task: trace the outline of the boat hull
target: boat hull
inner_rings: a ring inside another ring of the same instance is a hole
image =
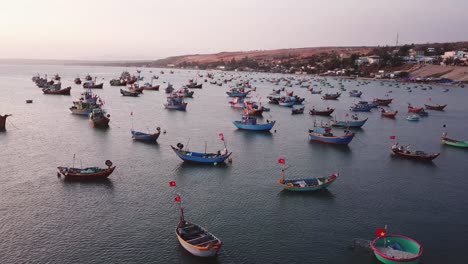
[[[241,121],[234,121],[233,124],[239,129],[247,130],[252,131],[268,131],[272,129],[276,122],[277,121],[273,121],[269,123],[257,125],[252,125],[242,124]]]
[[[187,103],[184,103],[180,105],[172,105],[164,104],[164,106],[166,109],[173,110],[185,111],[187,106]]]
[[[447,138],[442,138],[442,143],[444,143],[446,145],[457,147],[464,148],[468,148],[468,141],[460,141]]]
[[[336,121],[332,123],[332,126],[339,127],[343,127],[348,128],[346,127],[355,128],[359,128],[363,126],[367,121],[368,120],[366,117],[366,119],[359,121]]]
[[[43,93],[45,94],[58,95],[70,95],[71,87],[68,87],[63,89],[57,90],[53,90],[46,88],[43,89]]]
[[[136,131],[131,131],[132,137],[134,140],[139,141],[156,143],[160,135],[160,133],[148,134]]]
[[[425,108],[428,110],[443,111],[444,111],[444,109],[447,105],[448,104],[444,105],[440,105],[434,106],[425,104]]]
[[[330,137],[328,136],[324,136],[321,134],[311,132],[310,134],[309,132],[309,140],[311,141],[315,141],[328,144],[347,145],[351,142],[355,135],[354,133],[349,133],[343,136],[334,136]]]
[[[59,171],[60,174],[64,176],[68,179],[81,180],[95,180],[106,179],[112,174],[116,167],[114,166],[100,172],[96,173],[83,174],[81,173],[69,173],[65,171],[66,167],[58,167]]]
[[[226,92],[226,94],[230,97],[246,97],[249,93],[250,91],[242,93],[232,93]]]
[[[284,190],[295,192],[312,192],[319,191],[325,189],[333,183],[338,177],[338,175],[336,174],[331,175],[333,176],[328,177],[327,181],[324,183],[320,185],[312,186],[301,187],[299,186],[293,186],[289,185],[289,187],[287,183],[281,183],[280,181],[280,185],[282,185]]]
[[[425,161],[431,161],[436,158],[440,155],[440,153],[436,153],[424,155],[417,155],[410,153],[406,153],[406,151],[400,151],[397,149],[391,148],[391,153],[398,157],[400,157],[414,160]]]
[[[310,115],[325,116],[329,116],[333,113],[335,109],[331,109],[329,110],[322,111],[310,110],[309,113]]]
[[[216,257],[221,247],[205,248],[197,247],[188,243],[180,237],[176,229],[176,235],[181,246],[187,251],[191,254],[198,257]]]

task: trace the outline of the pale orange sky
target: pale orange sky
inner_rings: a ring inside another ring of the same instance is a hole
[[[131,1],[111,0],[3,0],[0,9],[0,58],[73,59],[105,59],[109,60],[128,59],[153,59],[176,55],[228,51],[285,48],[323,46],[379,45],[394,44],[397,31],[400,36],[400,43],[418,43],[468,40],[468,15],[468,1],[462,0],[435,1],[411,0],[303,0],[269,0],[135,0]]]

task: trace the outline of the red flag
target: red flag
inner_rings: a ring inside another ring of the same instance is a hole
[[[176,187],[176,182],[174,181],[170,181],[169,184],[170,187]]]
[[[222,141],[224,141],[224,137],[223,133],[219,133],[219,136]]]
[[[174,200],[176,203],[180,203],[181,202],[181,198],[178,194],[174,199]]]
[[[349,117],[349,114],[347,112],[345,116],[348,117]]]
[[[284,158],[280,158],[279,160],[278,158],[278,163],[281,164],[285,164],[285,159]]]
[[[386,233],[386,229],[384,228],[377,228],[375,231],[375,235],[379,237],[385,237]]]
[[[396,138],[396,136],[392,135],[389,137],[391,140],[395,140]]]

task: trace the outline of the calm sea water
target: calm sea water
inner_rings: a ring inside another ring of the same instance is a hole
[[[188,102],[187,112],[169,111],[163,108],[166,96],[164,91],[147,91],[139,98],[121,97],[118,87],[108,86],[109,79],[119,77],[124,68],[38,65],[0,65],[0,114],[14,114],[7,120],[7,132],[0,134],[0,263],[346,263],[378,263],[372,254],[350,250],[354,238],[369,239],[374,238],[374,229],[388,225],[391,233],[403,234],[415,238],[424,246],[423,263],[465,263],[463,251],[468,233],[467,151],[441,145],[439,139],[445,123],[452,137],[468,140],[467,103],[468,91],[457,87],[444,94],[438,86],[425,91],[415,87],[410,94],[402,84],[399,89],[376,81],[358,88],[358,81],[344,81],[345,88],[362,90],[364,99],[383,97],[389,90],[394,101],[391,108],[400,111],[396,120],[382,119],[378,111],[359,114],[370,119],[347,148],[311,143],[307,140],[307,131],[317,119],[307,114],[291,116],[290,109],[270,104],[271,112],[264,114],[264,119],[277,120],[276,133],[252,133],[236,130],[231,121],[240,118],[240,112],[228,106],[227,85],[220,87],[206,83]],[[174,234],[178,213],[173,200],[176,192],[181,194],[187,218],[206,227],[224,241],[224,246],[216,260],[196,259],[181,248]],[[95,90],[106,102],[105,108],[111,116],[110,128],[105,130],[90,127],[85,117],[72,115],[68,109],[84,90],[71,82],[74,78],[88,73],[105,83],[104,90]],[[291,168],[286,171],[289,178],[322,176],[338,172],[342,175],[326,192],[297,194],[282,191],[277,184],[281,172],[276,159],[284,156]],[[233,151],[233,163],[204,166],[186,164],[176,157],[169,146],[182,142],[194,151],[204,151],[206,141],[209,152],[224,148],[217,135],[223,132],[229,149]],[[105,159],[110,159],[118,167],[107,183],[68,182],[56,177],[56,166],[71,166],[75,153],[77,166],[104,166]],[[431,165],[394,158],[389,155],[390,135],[395,135],[398,141],[427,151],[443,153]],[[306,111],[312,107],[335,107],[337,118],[344,118],[350,105],[357,100],[344,93],[338,101],[322,101],[318,95],[313,95],[295,85],[288,89],[306,98]],[[43,95],[30,79],[37,72],[51,76],[57,72],[63,77],[62,86],[72,85],[72,96]],[[428,102],[430,97],[433,103],[448,104],[445,112],[430,112],[430,116],[414,123],[405,120],[407,102],[419,107]],[[266,82],[260,82],[261,78],[278,78],[283,75],[267,74],[224,73],[226,78],[252,79],[260,100],[266,103],[266,97],[276,85]],[[161,77],[157,82],[164,88],[169,80],[178,89],[196,75],[197,71],[178,70],[173,74],[160,74],[158,69],[142,69],[146,80],[155,73]],[[159,126],[168,132],[160,137],[157,145],[133,142],[130,133],[132,123],[131,112],[135,129],[143,131],[152,130]],[[338,80],[326,78],[335,88],[322,87],[325,91],[338,92]],[[177,190],[168,187],[168,181],[177,180]],[[26,104],[25,99],[34,99],[34,104]]]

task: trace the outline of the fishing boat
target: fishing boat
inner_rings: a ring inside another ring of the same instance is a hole
[[[381,109],[381,116],[384,117],[391,118],[395,118],[398,112],[399,111],[388,111],[382,108]]]
[[[422,110],[417,114],[421,117],[426,117],[430,114],[428,112],[423,109],[424,110]]]
[[[143,90],[148,90],[159,91],[160,85],[154,85],[147,83],[145,83],[141,88],[145,89]]]
[[[167,84],[169,85],[165,88],[165,92],[169,94],[173,92],[174,90],[173,85],[170,83]]]
[[[244,102],[244,113],[245,115],[258,116],[262,116],[264,110],[263,106],[259,106],[257,103],[253,102]]]
[[[349,92],[350,97],[361,97],[362,93],[362,92],[363,91],[353,90]]]
[[[137,141],[141,141],[145,142],[156,143],[158,138],[159,138],[161,132],[159,131],[161,130],[160,127],[157,127],[155,133],[145,133],[132,130],[131,129],[132,138]]]
[[[175,230],[176,235],[181,246],[190,253],[195,256],[202,257],[216,257],[222,246],[222,241],[202,227],[192,222],[185,221],[182,207],[180,207],[180,219]]]
[[[396,264],[400,263],[411,264],[417,264],[423,253],[423,247],[415,240],[405,236],[400,235],[390,234],[391,235],[380,236],[374,239],[371,243],[371,247],[377,259],[381,262],[387,264]]]
[[[258,124],[257,122],[257,118],[253,116],[246,115],[242,115],[242,120],[238,121],[234,121],[233,124],[239,129],[255,131],[268,131],[272,129],[276,122],[277,121],[271,121],[267,120],[267,123],[263,124]]]
[[[94,180],[105,179],[112,174],[116,167],[115,167],[109,159],[105,163],[108,168],[92,167],[83,168],[65,167],[58,167],[58,176],[62,175],[67,178],[73,179],[86,180]]]
[[[43,88],[42,90],[44,94],[59,95],[70,95],[71,87],[66,87],[68,88],[59,89]]]
[[[233,88],[226,92],[226,94],[230,97],[246,97],[251,91],[252,90],[247,90],[246,92],[245,88]]]
[[[140,94],[141,93],[128,91],[126,90],[120,89],[120,93],[124,96],[134,97],[138,97]]]
[[[449,145],[451,146],[464,148],[468,148],[468,141],[463,141],[452,139],[447,137],[447,133],[445,131],[442,135],[442,139],[441,139],[443,144]]]
[[[356,112],[370,112],[372,108],[372,107],[367,104],[355,104],[355,105],[350,107],[350,110]]]
[[[244,102],[244,98],[242,97],[236,97],[231,101],[229,101],[230,106],[234,108],[244,108],[245,106]]]
[[[106,114],[105,110],[101,108],[95,108],[94,110],[93,108],[91,114],[89,114],[89,119],[92,126],[97,127],[108,127],[110,115],[108,114]]]
[[[74,79],[74,83],[78,85],[80,85],[82,82],[80,78],[78,77]]]
[[[310,90],[311,94],[321,94],[322,92],[322,90],[311,90],[311,92]]]
[[[428,110],[444,111],[444,109],[447,105],[448,104],[442,105],[429,105],[425,104],[425,108]]]
[[[184,97],[181,97],[174,94],[168,97],[167,98],[167,103],[165,103],[163,104],[166,109],[175,110],[185,111],[188,103],[184,102]]]
[[[367,101],[360,101],[359,100],[358,105],[362,105],[367,106],[371,108],[377,108],[378,106],[378,105],[374,103],[370,103]]]
[[[191,91],[186,87],[183,88],[178,90],[177,93],[178,95],[183,97],[192,98],[194,93],[194,91]]]
[[[142,94],[144,89],[143,87],[140,87],[136,84],[133,85],[129,88],[128,89],[129,92],[135,93]]]
[[[326,126],[315,126],[315,123],[314,126],[313,130],[309,130],[309,140],[312,141],[316,141],[324,143],[331,144],[347,145],[351,142],[355,135],[355,133],[345,130],[343,135],[341,136],[336,136],[332,133],[331,128],[332,127]]]
[[[293,114],[303,114],[304,112],[305,106],[293,106],[291,113],[291,114],[295,115]]]
[[[0,115],[0,132],[2,132],[6,131],[6,119],[10,116],[12,115],[8,114],[5,114],[7,115]]]
[[[337,100],[340,96],[342,94],[337,92],[336,94],[327,94],[327,93],[323,96],[322,97],[323,100]]]
[[[419,150],[410,150],[409,146],[405,146],[401,145],[399,147],[399,143],[395,143],[391,148],[391,153],[397,156],[406,158],[411,159],[425,161],[431,161],[436,158],[441,154],[439,153],[429,153],[429,154],[423,151]]]
[[[387,99],[381,99],[377,98],[373,100],[373,103],[378,105],[381,106],[388,106],[393,100],[393,98]]]
[[[283,189],[288,191],[303,192],[317,191],[325,189],[329,186],[338,178],[339,174],[335,173],[327,177],[322,177],[285,180],[285,170],[287,169],[285,166],[285,160],[281,158],[278,162],[283,165],[282,170],[282,175],[278,183],[283,187]]]
[[[406,120],[411,121],[419,121],[420,119],[421,118],[417,115],[409,115],[411,116],[407,116]]]
[[[86,82],[87,81],[91,81],[92,79],[92,78],[88,73],[85,77]]]
[[[361,120],[358,119],[357,115],[352,115],[351,118],[351,120],[337,121],[336,118],[333,120],[331,120],[332,127],[333,126],[337,127],[352,128],[360,128],[367,122],[368,118]]]
[[[194,89],[201,89],[203,84],[202,83],[198,84],[196,83],[198,82],[192,82],[194,81],[188,83],[190,84],[187,84],[187,88]]]
[[[327,116],[330,116],[334,111],[336,109],[327,107],[326,110],[317,110],[314,108],[312,108],[309,112],[310,115]]]
[[[422,107],[418,108],[414,107],[410,104],[408,104],[408,112],[413,113],[418,113],[424,109]]]
[[[205,151],[204,153],[200,152],[194,152],[186,150],[183,150],[184,145],[182,143],[178,143],[177,148],[171,145],[171,147],[177,156],[183,160],[183,161],[199,163],[208,163],[215,164],[223,162],[227,159],[228,159],[232,152],[229,152],[226,147],[223,151],[220,150],[216,153],[208,153]]]
[[[83,84],[83,88],[88,89],[102,89],[103,87],[103,83],[97,84],[93,81],[88,81],[84,83]]]

